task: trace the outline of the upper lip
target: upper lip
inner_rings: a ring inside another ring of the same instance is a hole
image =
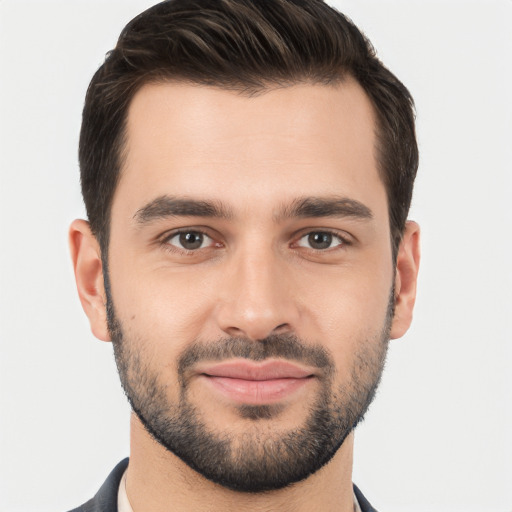
[[[310,369],[299,366],[291,362],[280,360],[257,362],[245,360],[234,360],[225,362],[201,365],[196,368],[197,373],[213,377],[220,377],[247,380],[259,381],[279,379],[297,379],[310,377],[314,374]]]

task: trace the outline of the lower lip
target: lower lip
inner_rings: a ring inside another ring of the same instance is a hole
[[[247,380],[232,378],[203,375],[200,377],[205,380],[212,387],[223,395],[232,400],[249,405],[262,405],[275,403],[291,395],[312,381],[312,377],[300,378],[286,378],[255,381],[257,380]]]

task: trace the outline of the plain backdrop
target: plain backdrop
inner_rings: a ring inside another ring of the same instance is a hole
[[[354,480],[381,512],[512,511],[512,354],[510,328],[512,312],[512,174],[511,39],[512,1],[427,1],[339,0],[331,3],[350,16],[374,43],[383,62],[406,83],[416,100],[421,161],[411,216],[422,225],[423,253],[415,321],[407,336],[392,343],[384,378],[376,400],[356,434]],[[67,228],[73,218],[85,216],[78,185],[77,145],[84,95],[90,79],[125,24],[152,3],[147,0],[80,0],[40,1],[0,0],[0,511],[63,511],[90,499],[116,462],[129,454],[129,409],[118,382],[110,344],[93,339],[76,294],[67,245]]]

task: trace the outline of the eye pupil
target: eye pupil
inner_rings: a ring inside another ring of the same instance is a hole
[[[308,241],[311,247],[315,249],[326,249],[330,247],[332,243],[333,236],[329,233],[323,232],[315,232],[308,235]]]
[[[184,233],[180,233],[179,237],[179,241],[183,248],[191,250],[199,248],[202,245],[204,237],[202,233],[196,232],[188,232]]]

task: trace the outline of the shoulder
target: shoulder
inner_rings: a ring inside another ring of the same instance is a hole
[[[117,502],[118,490],[121,479],[128,465],[129,460],[127,457],[117,465],[108,476],[104,483],[94,497],[82,505],[68,512],[117,512]]]

